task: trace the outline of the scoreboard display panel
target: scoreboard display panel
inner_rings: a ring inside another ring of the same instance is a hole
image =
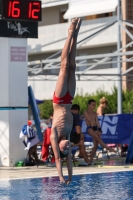
[[[31,21],[41,21],[42,15],[41,5],[41,1],[33,0],[1,0],[1,19],[6,20],[14,20]]]

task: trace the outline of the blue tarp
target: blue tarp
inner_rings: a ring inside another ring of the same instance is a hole
[[[129,144],[132,131],[133,131],[133,114],[122,114],[118,115],[114,115],[98,117],[99,122],[100,122],[102,130],[102,134],[101,137],[105,143],[110,144]],[[89,135],[86,130],[87,126],[86,127],[86,123],[83,119],[82,124],[82,132],[84,133],[85,141],[92,141],[92,137],[90,136]]]
[[[28,93],[30,102],[33,115],[34,121],[35,121],[35,125],[37,130],[37,132],[40,142],[44,141],[43,140],[41,129],[40,124],[40,119],[37,105],[35,100],[33,91],[31,86],[29,86],[28,89]]]
[[[36,99],[35,98],[36,104],[40,104],[44,103],[44,100],[40,100]],[[28,100],[28,104],[30,104],[30,100]]]

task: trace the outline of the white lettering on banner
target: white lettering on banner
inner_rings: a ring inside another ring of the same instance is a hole
[[[101,138],[104,139],[112,139],[110,140],[114,139],[112,140],[117,139],[118,139],[118,136],[114,136],[104,135],[105,134],[101,135]]]
[[[117,134],[116,131],[118,121],[118,117],[116,116],[112,117],[112,121],[109,117],[105,116],[107,117],[104,117],[101,129],[102,129],[102,134],[107,134],[108,130],[110,131],[111,135],[113,135]]]

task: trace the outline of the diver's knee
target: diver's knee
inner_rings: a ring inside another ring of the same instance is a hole
[[[61,69],[62,73],[64,73],[68,74],[69,67],[69,63],[65,62],[64,62],[62,63],[61,64]]]

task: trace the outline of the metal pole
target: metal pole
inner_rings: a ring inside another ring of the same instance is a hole
[[[119,77],[118,78],[118,85],[117,100],[117,110],[118,114],[121,114],[122,112],[122,85],[121,76],[122,78],[121,73],[122,73],[121,71],[121,67],[120,56],[118,56],[117,59],[118,62],[117,65]],[[118,25],[118,38],[117,45],[117,49],[118,51],[121,47],[121,28],[119,24],[118,22]],[[117,19],[119,23],[120,19],[121,21],[121,3],[120,1],[122,0],[118,0],[117,16]]]

